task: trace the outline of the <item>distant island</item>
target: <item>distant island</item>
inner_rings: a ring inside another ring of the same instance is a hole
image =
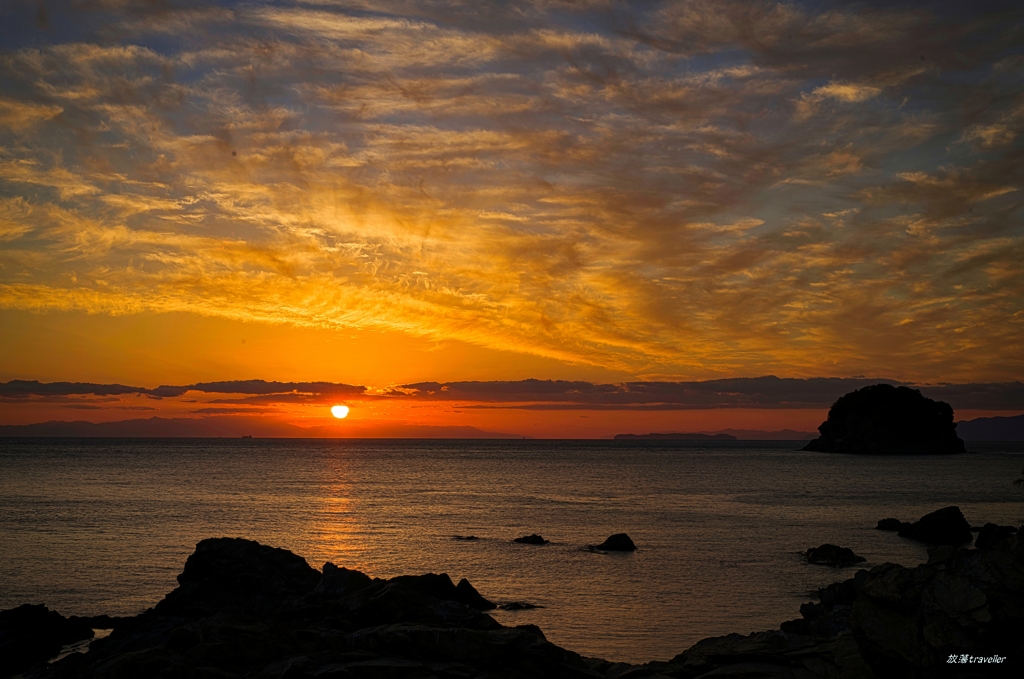
[[[966,452],[964,442],[958,435],[952,407],[946,402],[933,400],[923,396],[919,390],[885,384],[876,384],[853,391],[839,398],[830,408],[827,418],[819,427],[820,436],[807,444],[803,449],[807,451],[864,454],[950,454]]]
[[[745,429],[734,429],[730,428],[718,431],[685,433],[618,434],[612,438],[619,440],[643,439],[664,440],[709,440],[730,441],[734,440],[745,441],[749,440],[764,441],[807,441],[815,438],[815,434],[809,432],[786,429],[772,431]]]
[[[236,438],[250,436],[257,438],[335,438],[340,430],[335,426],[301,427],[285,423],[267,423],[251,417],[218,416],[214,418],[165,418],[157,417],[97,423],[85,421],[55,421],[15,425],[0,425],[0,438],[77,437],[146,438],[155,437]],[[618,440],[697,440],[718,441],[745,440],[809,441],[817,438],[814,433],[785,429],[772,431],[748,429],[725,429],[711,432],[677,433],[620,434],[613,437]],[[985,417],[958,422],[956,431],[964,441],[1024,441],[1024,415],[1008,417]],[[522,434],[485,431],[469,426],[427,426],[393,425],[369,436],[395,438],[468,438],[513,439],[534,438]],[[350,430],[349,435],[361,435]]]
[[[614,436],[614,440],[636,440],[640,439],[655,440],[685,440],[708,441],[734,441],[739,440],[734,436],[722,433],[712,435],[699,433],[649,433],[647,434],[618,434]]]
[[[485,431],[471,426],[440,426],[395,424],[368,430],[350,426],[340,429],[337,425],[299,426],[283,422],[265,421],[260,418],[225,416],[190,418],[186,417],[168,418],[156,417],[96,423],[85,421],[51,421],[39,423],[15,425],[0,425],[0,438],[16,437],[21,438],[52,437],[83,438],[296,438],[337,438],[341,437],[475,439],[524,439],[522,434]]]

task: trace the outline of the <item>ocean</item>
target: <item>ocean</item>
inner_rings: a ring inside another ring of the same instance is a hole
[[[972,454],[946,457],[864,457],[801,452],[799,442],[484,440],[0,439],[0,610],[24,603],[44,603],[66,615],[132,615],[151,607],[176,585],[175,577],[199,540],[216,536],[244,537],[291,550],[319,569],[326,560],[377,577],[436,572],[467,579],[487,598],[498,603],[527,602],[542,608],[491,613],[501,624],[537,624],[552,642],[585,655],[627,662],[665,661],[704,637],[771,629],[794,617],[813,589],[853,576],[854,570],[804,564],[798,553],[826,542],[848,547],[868,559],[865,568],[888,561],[912,567],[928,558],[924,546],[873,528],[884,517],[912,520],[941,507],[958,504],[973,526],[989,522],[1017,525],[1024,519],[1024,492],[1011,485],[1024,468],[1024,444],[972,443]],[[600,554],[584,549],[622,531],[639,546],[634,554]],[[536,532],[552,542],[542,546],[515,544],[511,539]]]

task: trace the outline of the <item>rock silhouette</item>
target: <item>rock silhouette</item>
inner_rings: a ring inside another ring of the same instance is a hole
[[[538,608],[542,608],[542,606],[524,602],[511,602],[499,605],[498,608],[502,610],[510,611],[529,610]]]
[[[876,530],[891,531],[898,531],[910,526],[912,524],[893,518],[887,518],[885,519],[879,520],[876,526]]]
[[[43,605],[24,605],[0,612],[0,677],[12,675],[23,671],[58,654],[64,645],[94,637],[92,627],[78,620],[70,620]]]
[[[73,654],[53,664],[36,663],[24,675],[26,679],[240,677],[344,679],[366,677],[516,679],[536,678],[695,679],[699,677],[894,678],[1022,676],[1023,658],[1017,650],[1024,635],[1024,548],[1014,533],[985,550],[942,546],[933,550],[927,563],[912,569],[887,563],[817,591],[818,601],[801,605],[800,618],[783,623],[780,630],[705,639],[670,660],[634,665],[584,657],[550,643],[535,625],[504,626],[472,606],[479,594],[464,580],[456,587],[446,575],[405,576],[384,580],[328,564],[320,574],[291,552],[236,539],[204,539],[187,563],[178,587],[155,607],[136,617],[116,619],[112,635],[92,643],[87,654]],[[987,659],[988,663],[950,667],[946,660],[953,654]],[[11,620],[12,611],[3,611],[0,620]],[[0,643],[8,643],[6,627]]]
[[[991,523],[986,523],[981,529],[978,536],[975,541],[975,547],[978,549],[989,549],[995,546],[995,544],[1012,536],[1019,531],[1011,526],[1002,526]]]
[[[621,533],[612,535],[605,540],[601,545],[590,545],[588,549],[600,551],[619,551],[624,552],[637,550],[636,546],[626,533]]]
[[[871,570],[859,587],[851,618],[851,628],[863,658],[882,677],[987,676],[1021,676],[1022,660],[1019,656],[1020,641],[1024,636],[1024,550],[1015,536],[987,550],[971,550],[949,546],[938,547],[931,552],[927,563],[912,569],[886,563]],[[993,660],[976,668],[949,667],[948,658],[953,654]]]
[[[969,524],[958,507],[950,506],[927,514],[918,521],[904,527],[898,532],[899,536],[934,545],[956,545],[970,542],[973,538]]]
[[[803,553],[808,563],[815,564],[826,565],[838,568],[865,562],[866,559],[854,553],[851,549],[829,544],[824,544],[816,548],[810,548]]]
[[[513,539],[513,542],[524,544],[539,545],[548,544],[549,540],[544,539],[543,537],[537,534],[532,534],[528,536],[524,536]]]
[[[926,398],[918,390],[884,384],[877,384],[851,392],[839,398],[831,407],[826,420],[818,428],[820,436],[807,444],[803,449],[809,451],[866,454],[948,454],[965,452],[964,442],[957,436],[952,407],[947,403]]]

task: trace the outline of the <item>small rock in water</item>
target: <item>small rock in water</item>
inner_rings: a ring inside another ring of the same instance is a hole
[[[968,542],[973,538],[969,525],[958,506],[950,506],[925,515],[918,521],[900,530],[897,535],[926,543],[937,545],[955,545]]]
[[[537,534],[530,534],[532,535],[520,537],[513,539],[513,542],[524,544],[539,545],[547,544],[549,541]]]
[[[891,531],[898,531],[910,526],[911,524],[899,520],[894,518],[885,518],[887,519],[879,520],[876,526],[876,530]]]
[[[524,602],[510,602],[498,606],[499,609],[508,611],[529,610],[543,607],[541,606]]]
[[[865,558],[855,554],[851,549],[829,544],[824,544],[816,548],[810,548],[803,554],[809,563],[815,564],[826,565],[838,568],[864,562]]]
[[[461,541],[475,541],[481,539],[476,536],[472,535],[464,536],[456,535],[451,539]]]
[[[590,545],[588,549],[600,551],[635,551],[637,547],[627,534],[626,533],[615,534],[609,537],[600,545]]]

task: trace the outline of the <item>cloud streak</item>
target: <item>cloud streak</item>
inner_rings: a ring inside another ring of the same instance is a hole
[[[858,378],[819,378],[803,379],[766,377],[684,382],[630,382],[615,384],[599,384],[583,381],[546,380],[437,382],[412,383],[373,391],[365,387],[325,382],[268,382],[260,380],[231,381],[151,388],[116,385],[14,381],[0,384],[0,396],[13,403],[23,402],[35,395],[65,403],[70,396],[138,395],[174,399],[190,394],[230,394],[237,398],[216,398],[203,402],[210,405],[189,411],[198,414],[276,413],[283,412],[266,406],[322,405],[336,402],[453,403],[468,409],[575,410],[616,410],[659,411],[725,408],[812,409],[829,408],[841,395],[874,383],[905,384],[894,380]],[[906,384],[921,390],[927,397],[951,403],[955,408],[975,410],[1024,410],[1024,384],[1018,382],[925,385]],[[92,399],[86,403],[75,401],[65,407],[89,409],[100,408],[94,404],[116,399]]]
[[[637,5],[501,3],[479,13],[464,5],[410,2],[249,5],[54,6],[47,33],[34,32],[37,16],[10,9],[0,64],[0,307],[38,311],[81,310],[93,313],[185,312],[252,322],[380,330],[475,344],[623,371],[647,382],[775,373],[791,376],[886,374],[905,381],[990,381],[1024,377],[1024,300],[1021,143],[1024,69],[1016,48],[1022,12],[822,7],[746,0],[728,3],[678,2]]]

